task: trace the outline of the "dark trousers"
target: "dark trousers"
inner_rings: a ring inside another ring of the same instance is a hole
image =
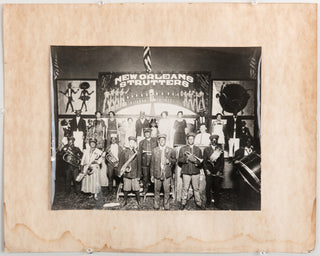
[[[222,178],[215,176],[207,175],[206,178],[206,204],[209,205],[210,205],[212,198],[212,191],[211,193],[212,189],[214,193],[213,198],[215,202],[214,202],[216,205],[219,204],[220,200],[220,195],[222,182]]]
[[[116,182],[116,186],[118,186],[119,182],[118,176],[117,175],[118,167],[114,167],[113,165],[109,164],[107,164],[107,169],[108,183],[108,187],[110,192],[113,188],[113,181],[115,178]]]
[[[164,206],[165,210],[169,210],[170,191],[171,179],[171,177],[170,177],[163,180],[157,179],[155,179],[154,184],[154,207],[155,209],[159,209],[160,207],[160,191],[163,184],[164,194]]]
[[[76,182],[76,178],[79,173],[79,169],[73,166],[68,164],[67,169],[66,167],[65,178],[65,191],[68,193],[72,192],[71,191],[71,181],[72,181],[76,192],[80,192],[80,183],[78,182]]]
[[[150,166],[144,166],[142,167],[143,179],[143,189],[144,193],[147,193],[148,189],[149,186],[151,182],[150,181]]]

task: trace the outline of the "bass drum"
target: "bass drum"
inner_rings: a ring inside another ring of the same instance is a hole
[[[261,190],[261,156],[253,152],[249,155],[242,158],[236,163],[235,162],[235,167],[236,167],[240,175],[246,184],[247,183],[250,187],[251,189],[260,194]]]

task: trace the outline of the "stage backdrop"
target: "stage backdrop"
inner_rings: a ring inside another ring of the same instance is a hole
[[[150,115],[155,115],[160,113],[154,113],[154,109],[153,105],[157,103],[164,103],[177,105],[189,110],[194,114],[204,112],[209,115],[211,114],[211,108],[209,107],[211,103],[210,72],[170,72],[156,73],[130,72],[126,73],[120,72],[113,73],[108,71],[107,73],[99,73],[98,83],[99,85],[97,96],[97,107],[102,113],[106,114],[110,111],[117,112],[124,108],[136,105],[150,103],[151,107]]]

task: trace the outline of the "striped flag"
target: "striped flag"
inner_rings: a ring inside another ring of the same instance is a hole
[[[53,58],[53,75],[55,80],[59,78],[62,72],[61,68],[59,66],[58,57],[56,52]]]
[[[147,73],[150,73],[152,71],[151,60],[151,54],[150,47],[144,47],[143,56],[143,60],[145,68]]]
[[[249,73],[250,71],[250,78],[252,79],[256,79],[257,77],[257,64],[256,55],[256,51],[255,49],[251,57],[250,58],[249,64],[250,68]]]

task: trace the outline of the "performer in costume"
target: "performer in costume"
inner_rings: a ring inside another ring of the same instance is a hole
[[[183,113],[182,111],[178,111],[177,116],[178,117],[176,121],[174,123],[174,146],[179,146],[184,145],[186,144],[186,140],[187,124],[185,119],[183,119]]]
[[[151,138],[154,138],[152,139],[157,140],[158,138],[159,131],[158,130],[157,122],[155,118],[152,118],[150,121],[151,134]]]
[[[96,149],[97,144],[97,140],[95,138],[91,138],[89,141],[90,148],[89,148],[85,150],[81,161],[81,165],[82,165],[84,169],[84,166],[89,167],[90,173],[84,176],[83,180],[82,181],[82,186],[81,190],[85,193],[91,193],[94,197],[95,200],[98,200],[98,194],[101,190],[100,177],[100,164],[102,163],[103,159],[103,154],[101,150],[97,148]]]
[[[144,138],[143,129],[145,128],[149,128],[149,122],[146,118],[145,116],[145,112],[144,111],[140,111],[140,115],[138,120],[136,122],[136,134],[138,143]]]
[[[95,92],[93,91],[89,93],[89,91],[87,90],[90,86],[91,85],[87,82],[82,82],[79,86],[82,90],[80,94],[80,95],[79,99],[82,100],[82,104],[80,109],[82,112],[83,107],[85,107],[85,111],[87,111],[87,107],[86,102],[90,99],[90,95]]]
[[[73,118],[70,123],[70,128],[73,134],[73,136],[75,139],[75,145],[81,150],[85,147],[84,142],[85,142],[87,129],[86,128],[86,124],[85,120],[81,117],[81,110],[77,110],[75,111],[75,115]]]
[[[164,209],[169,211],[170,205],[169,201],[170,199],[170,192],[171,178],[172,180],[174,166],[176,162],[176,154],[173,149],[166,146],[166,134],[158,134],[158,140],[159,146],[153,149],[152,153],[150,173],[151,177],[151,182],[154,183],[154,209],[158,210],[160,207],[160,192],[162,185],[164,192]]]
[[[139,192],[140,188],[139,181],[141,177],[141,171],[138,165],[139,154],[136,149],[137,145],[137,141],[135,137],[129,137],[129,148],[124,149],[121,154],[120,156],[119,165],[119,171],[125,163],[135,154],[138,154],[132,160],[127,168],[125,173],[123,175],[123,179],[124,185],[123,183],[124,197],[124,204],[123,206],[127,205],[128,201],[128,195],[130,191],[134,191],[138,205],[140,204],[140,197]]]
[[[202,153],[200,148],[194,145],[195,134],[190,132],[187,136],[188,145],[183,146],[179,152],[178,162],[181,166],[181,170],[183,183],[182,200],[181,205],[181,209],[185,209],[187,201],[189,186],[190,188],[190,183],[192,184],[195,201],[197,207],[203,209],[200,194],[199,188],[200,182],[200,173],[201,165]]]
[[[224,155],[222,147],[218,144],[219,136],[217,135],[211,135],[210,137],[211,145],[204,149],[203,158],[203,166],[205,171],[206,177],[206,207],[210,206],[212,198],[211,190],[215,191],[214,192],[214,205],[219,208],[221,186],[223,180],[224,160]]]
[[[225,141],[224,126],[224,124],[222,120],[222,114],[218,113],[217,112],[216,118],[217,116],[217,120],[215,121],[213,121],[213,129],[212,134],[215,134],[219,136],[218,144],[220,144],[224,150]]]
[[[111,144],[107,149],[106,151],[107,155],[106,157],[107,169],[108,183],[109,193],[113,193],[113,180],[117,181],[116,182],[116,187],[118,187],[120,182],[120,181],[117,177],[119,162],[120,156],[123,150],[118,144],[117,141],[117,135],[115,134],[111,134]]]
[[[129,142],[128,138],[132,136],[135,137],[136,137],[136,130],[135,123],[134,123],[132,118],[130,116],[127,120],[125,128],[125,144],[123,144],[127,147],[129,147]]]
[[[143,178],[143,181],[144,190],[143,192],[145,196],[148,191],[148,188],[150,184],[150,169],[151,161],[152,151],[156,146],[157,148],[157,141],[151,139],[151,128],[144,128],[144,136],[146,138],[142,140],[139,144],[139,153],[141,166]]]
[[[68,99],[66,106],[66,108],[65,112],[67,113],[69,106],[69,104],[73,113],[74,111],[74,110],[72,102],[74,101],[73,98],[73,94],[76,94],[79,90],[78,88],[75,92],[72,88],[72,83],[68,83],[67,88],[65,92],[61,91],[58,91],[67,97]]]
[[[167,138],[166,139],[166,145],[168,146],[172,145],[171,140],[172,142],[171,135],[171,122],[169,118],[168,117],[168,113],[167,111],[163,111],[161,114],[161,117],[158,124],[158,129],[159,133],[164,134],[166,134]]]
[[[119,131],[118,132],[119,127],[118,122],[116,118],[115,117],[115,113],[112,111],[110,111],[109,114],[109,120],[108,118],[106,127],[107,133],[107,146],[109,146],[111,142],[111,134],[117,134],[118,137]]]
[[[71,191],[71,182],[73,183],[75,190],[76,193],[80,192],[80,183],[76,182],[76,178],[79,173],[80,169],[80,164],[79,167],[74,166],[76,165],[70,164],[74,161],[70,158],[72,158],[80,160],[81,159],[83,154],[79,148],[74,146],[75,137],[68,137],[68,144],[64,146],[61,150],[61,155],[67,154],[66,159],[69,162],[66,162],[65,179],[65,190],[68,195]]]
[[[95,114],[96,118],[94,121],[94,135],[97,140],[97,148],[101,150],[103,150],[105,147],[106,128],[105,122],[101,119],[101,113],[100,111],[96,111]]]

